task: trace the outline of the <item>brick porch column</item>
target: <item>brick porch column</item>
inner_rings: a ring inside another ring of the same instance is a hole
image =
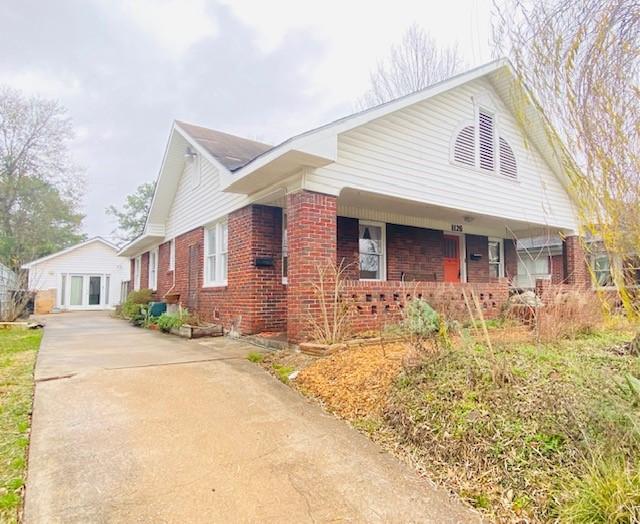
[[[565,261],[566,270],[565,277],[565,283],[582,287],[588,287],[590,283],[590,277],[586,263],[586,255],[581,240],[577,235],[566,237],[563,243],[563,254]]]
[[[336,217],[337,201],[336,197],[307,191],[301,191],[287,195],[288,251],[287,329],[289,341],[300,342],[310,335],[309,315],[318,311],[318,304],[313,291],[312,282],[318,278],[317,271],[319,267],[331,262],[336,263]]]

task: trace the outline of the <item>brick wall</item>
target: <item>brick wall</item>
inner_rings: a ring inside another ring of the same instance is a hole
[[[401,225],[387,224],[386,232],[387,250],[387,279],[392,281],[407,280],[418,280],[432,282],[443,281],[443,232],[435,230]]]
[[[428,282],[410,283],[392,282],[350,281],[346,283],[344,297],[350,308],[350,327],[354,333],[382,329],[384,325],[398,322],[401,318],[401,309],[407,301],[414,297],[426,300],[437,310],[450,319],[466,320],[468,316],[463,294],[464,289],[471,301],[471,292],[476,293],[486,319],[498,317],[503,306],[507,302],[509,294],[509,283],[505,277],[493,282],[471,284],[463,283]]]
[[[301,191],[287,195],[289,263],[288,272],[287,323],[289,340],[296,341],[307,339],[311,329],[309,315],[319,318],[320,303],[314,294],[312,282],[318,282],[318,267],[325,267],[329,263],[337,263],[337,234],[336,197],[307,191]]]
[[[357,219],[344,217],[337,217],[337,263],[342,262],[346,267],[345,274],[345,278],[355,280],[359,279],[359,224]]]
[[[564,258],[562,254],[557,255],[549,256],[549,267],[551,275],[551,282],[554,284],[559,284],[564,283],[565,279],[564,268]]]
[[[468,283],[476,283],[489,282],[490,279],[489,274],[488,247],[488,237],[476,235],[472,235],[466,234],[467,279]],[[476,254],[482,255],[479,260],[472,260],[471,255]]]
[[[282,236],[282,212],[280,208],[252,205],[231,213],[228,218],[228,270],[227,287],[204,287],[204,227],[197,228],[176,238],[176,277],[175,290],[180,296],[180,303],[194,312],[203,320],[222,323],[227,330],[233,328],[245,334],[267,331],[286,331],[286,289],[282,282],[281,248]],[[268,267],[255,267],[256,257],[272,257],[275,265]]]
[[[582,242],[578,236],[567,236],[563,243],[563,253],[566,270],[565,274],[566,282],[569,284],[585,287],[590,285],[590,276],[586,264],[586,258]]]
[[[157,290],[156,294],[159,299],[162,299],[166,293],[170,290],[173,284],[173,271],[169,270],[170,254],[170,242],[165,242],[158,247],[158,259],[157,282]]]
[[[140,285],[140,289],[144,289],[149,287],[149,252],[144,252],[141,257],[141,272]]]

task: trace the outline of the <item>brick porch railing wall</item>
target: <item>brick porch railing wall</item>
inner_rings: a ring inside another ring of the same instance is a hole
[[[401,317],[401,308],[411,298],[422,298],[447,317],[451,319],[464,320],[469,318],[463,292],[470,298],[473,291],[479,300],[485,319],[498,317],[509,296],[509,285],[506,277],[497,281],[481,283],[407,282],[403,285],[400,281],[373,282],[369,281],[349,281],[345,282],[344,298],[351,309],[350,323],[353,332],[376,330],[387,324],[398,322]]]

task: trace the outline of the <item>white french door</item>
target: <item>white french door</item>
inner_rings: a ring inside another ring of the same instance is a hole
[[[103,275],[77,274],[69,274],[67,278],[65,274],[62,279],[61,306],[73,309],[84,309],[99,308],[108,305],[105,295],[104,283],[105,279]],[[68,297],[68,304],[65,304],[65,297]]]

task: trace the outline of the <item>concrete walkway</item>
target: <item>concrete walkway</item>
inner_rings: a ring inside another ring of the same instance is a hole
[[[371,442],[247,361],[246,353],[256,348],[226,339],[214,339],[203,344],[132,327],[103,313],[71,313],[49,317],[36,369],[36,390],[25,507],[25,523],[117,522],[161,523],[234,522],[465,522],[477,520],[476,516],[453,502]]]

